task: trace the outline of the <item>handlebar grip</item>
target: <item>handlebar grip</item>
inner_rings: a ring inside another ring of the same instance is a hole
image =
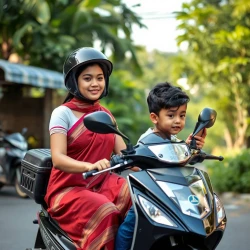
[[[224,157],[222,156],[206,155],[205,155],[204,159],[211,160],[216,160],[223,161],[224,159]]]
[[[86,179],[93,176],[94,175],[103,173],[107,171],[111,171],[112,170],[117,169],[123,166],[127,166],[134,161],[130,160],[123,160],[123,156],[115,155],[113,155],[111,161],[110,160],[111,167],[109,168],[107,168],[99,171],[96,169],[86,172],[82,174],[84,179]]]
[[[224,159],[224,157],[223,156],[219,156],[218,159],[219,161],[223,161]]]
[[[98,172],[98,171],[99,170],[96,169],[83,173],[83,178],[86,179],[94,175],[92,174]]]

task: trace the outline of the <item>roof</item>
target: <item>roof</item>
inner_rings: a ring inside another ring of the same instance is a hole
[[[65,88],[63,76],[63,74],[55,71],[50,70],[32,66],[27,66],[22,64],[12,63],[8,61],[0,59],[0,67],[4,72],[4,80],[10,82],[35,86],[35,87],[50,88],[54,89]]]

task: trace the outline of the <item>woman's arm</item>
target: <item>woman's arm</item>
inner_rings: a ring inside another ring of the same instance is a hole
[[[67,156],[67,137],[65,134],[59,133],[55,133],[50,136],[50,143],[51,151],[53,166],[58,169],[65,172],[72,173],[81,173],[89,171],[96,169],[101,170],[111,166],[107,159],[104,159],[100,160],[93,164],[88,162],[79,161]]]
[[[115,142],[114,151],[113,149],[114,154],[120,154],[121,152],[121,150],[126,149],[126,145],[123,139],[120,135],[115,134]]]

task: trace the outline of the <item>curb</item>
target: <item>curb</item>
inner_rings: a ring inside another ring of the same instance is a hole
[[[250,203],[250,193],[245,193],[241,194],[232,192],[224,192],[226,193],[219,194],[219,198],[224,202],[222,203],[231,203],[233,201],[238,201],[246,203]]]

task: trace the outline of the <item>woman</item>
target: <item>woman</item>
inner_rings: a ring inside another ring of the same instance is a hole
[[[87,130],[83,122],[83,118],[88,114],[97,111],[105,111],[111,115],[110,111],[100,105],[99,100],[108,94],[109,77],[113,67],[111,62],[107,59],[105,55],[93,48],[81,48],[74,51],[69,55],[64,64],[63,69],[65,85],[69,92],[68,96],[63,104],[55,109],[52,113],[49,127],[51,144],[51,151],[53,166],[45,199],[48,206],[48,212],[52,216],[75,243],[78,250],[96,250],[100,249],[111,250],[114,248],[114,241],[116,233],[127,212],[131,205],[128,187],[124,178],[115,174],[111,174],[108,172],[83,180],[82,173],[95,169],[101,170],[110,167],[109,159],[113,153],[117,154],[126,147],[124,141],[120,136],[112,134],[97,134]]]

